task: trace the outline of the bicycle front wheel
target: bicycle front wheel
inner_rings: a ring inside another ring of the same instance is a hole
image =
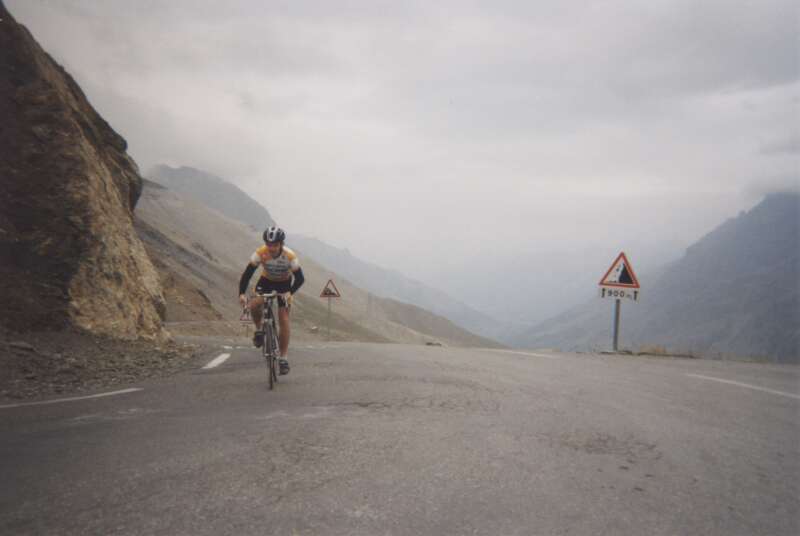
[[[263,329],[264,333],[264,338],[262,346],[267,368],[267,372],[269,385],[269,389],[272,390],[274,386],[275,380],[274,372],[276,357],[272,342],[274,338],[272,331],[272,327],[269,322],[266,321]]]
[[[271,327],[272,343],[271,341],[273,359],[272,362],[271,373],[274,384],[278,382],[278,358],[280,354],[277,327],[276,327],[273,319]]]

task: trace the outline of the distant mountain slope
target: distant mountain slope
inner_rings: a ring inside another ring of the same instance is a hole
[[[442,292],[420,282],[412,280],[395,271],[387,270],[352,256],[348,251],[336,248],[316,239],[290,233],[290,244],[296,249],[302,250],[303,254],[348,280],[354,285],[381,297],[399,301],[419,307],[445,317],[465,330],[494,339],[509,331],[510,326],[501,323],[489,316],[473,309]],[[190,167],[172,168],[165,165],[158,165],[149,172],[148,177],[155,182],[194,199],[234,220],[247,223],[257,230],[263,229],[266,225],[274,223],[266,209],[237,187],[220,178]]]
[[[235,298],[239,277],[253,250],[261,242],[260,233],[245,224],[171,190],[147,181],[136,213],[138,230],[162,276],[162,281],[167,291],[167,322],[188,320],[187,315],[192,315],[198,320],[212,320],[220,316],[229,320],[237,319],[240,312]],[[318,295],[329,278],[335,278],[342,295],[333,305],[333,334],[336,339],[417,343],[436,341],[455,346],[474,346],[497,347],[497,343],[474,335],[429,312],[410,305],[375,297],[344,280],[335,273],[304,256],[298,248],[307,283],[298,294],[294,313],[296,329],[323,328],[326,320],[326,304]]]
[[[220,212],[228,217],[248,224],[257,230],[273,225],[274,221],[267,209],[251,198],[236,186],[214,175],[189,167],[172,168],[166,165],[156,165],[145,175],[148,179],[167,187],[171,190],[196,200]]]
[[[447,318],[456,324],[476,334],[495,339],[509,327],[489,316],[475,310],[451,297],[447,294],[422,283],[408,278],[398,272],[386,269],[364,261],[352,255],[348,250],[336,248],[317,239],[295,234],[292,238],[293,243],[307,255],[344,277],[361,288],[380,296],[415,305]]]
[[[688,352],[709,356],[728,355],[768,358],[777,361],[798,361],[800,355],[800,193],[769,194],[758,206],[724,223],[688,249],[684,257],[664,269],[663,274],[650,284],[643,280],[642,303],[623,303],[622,339],[628,346],[659,345],[675,351]],[[513,341],[520,346],[577,349],[610,346],[612,301],[599,298],[517,335]]]
[[[236,300],[239,276],[251,252],[252,244],[258,242],[259,234],[244,223],[228,218],[219,212],[151,181],[145,180],[141,201],[136,212],[136,228],[159,272],[167,301],[166,319],[170,330],[178,330],[174,322],[191,323],[226,320],[235,327],[241,311]],[[321,301],[301,291],[295,301],[294,322],[295,329],[309,331],[323,324],[327,313]],[[338,340],[356,340],[368,342],[391,342],[390,338],[380,335],[335,312],[332,316],[332,337]],[[307,273],[314,274],[317,268],[304,264]],[[213,329],[212,325],[205,323],[206,328]]]
[[[166,318],[170,330],[186,334],[225,334],[242,333],[241,324],[237,321],[240,311],[235,299],[231,299],[231,288],[235,287],[239,274],[234,270],[222,267],[207,250],[195,253],[180,244],[180,238],[173,234],[169,237],[141,219],[137,219],[136,227],[159,274],[167,303]],[[311,297],[302,293],[297,296],[294,315],[294,330],[316,331],[327,320],[325,308]],[[367,342],[391,342],[389,338],[377,334],[338,314],[333,314],[331,320],[333,338],[337,340],[357,340]]]

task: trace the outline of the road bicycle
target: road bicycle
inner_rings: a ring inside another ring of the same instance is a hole
[[[262,325],[262,342],[261,346],[263,355],[267,366],[267,372],[269,383],[269,389],[272,390],[278,381],[278,361],[279,357],[278,328],[275,313],[275,302],[279,294],[276,292],[258,293],[255,295],[263,298],[264,302]]]

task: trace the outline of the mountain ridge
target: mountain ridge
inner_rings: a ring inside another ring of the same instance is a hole
[[[643,283],[641,302],[636,304],[624,302],[622,309],[622,340],[625,346],[660,347],[676,352],[715,357],[735,356],[797,362],[800,355],[800,194],[794,192],[768,194],[756,207],[727,220],[688,247],[683,257],[665,267],[652,283]],[[547,346],[573,350],[587,350],[609,347],[611,326],[611,301],[595,299],[545,321],[531,329],[515,335],[515,343],[528,347]]]
[[[276,223],[268,210],[235,185],[218,176],[192,167],[184,166],[175,168],[162,164],[153,167],[146,173],[146,177],[152,181],[179,193],[183,194],[219,211],[229,217],[246,223],[258,231]]]

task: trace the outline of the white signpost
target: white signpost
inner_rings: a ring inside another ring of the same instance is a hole
[[[327,283],[323,289],[320,295],[321,298],[328,298],[328,314],[327,323],[328,341],[330,341],[330,334],[331,312],[331,298],[340,298],[341,296],[337,288],[330,278]]]
[[[641,293],[640,285],[632,267],[624,252],[621,252],[617,258],[600,281],[600,298],[615,298],[614,328],[613,335],[613,350],[618,352],[619,325],[620,315],[621,299],[629,299],[637,302]]]

